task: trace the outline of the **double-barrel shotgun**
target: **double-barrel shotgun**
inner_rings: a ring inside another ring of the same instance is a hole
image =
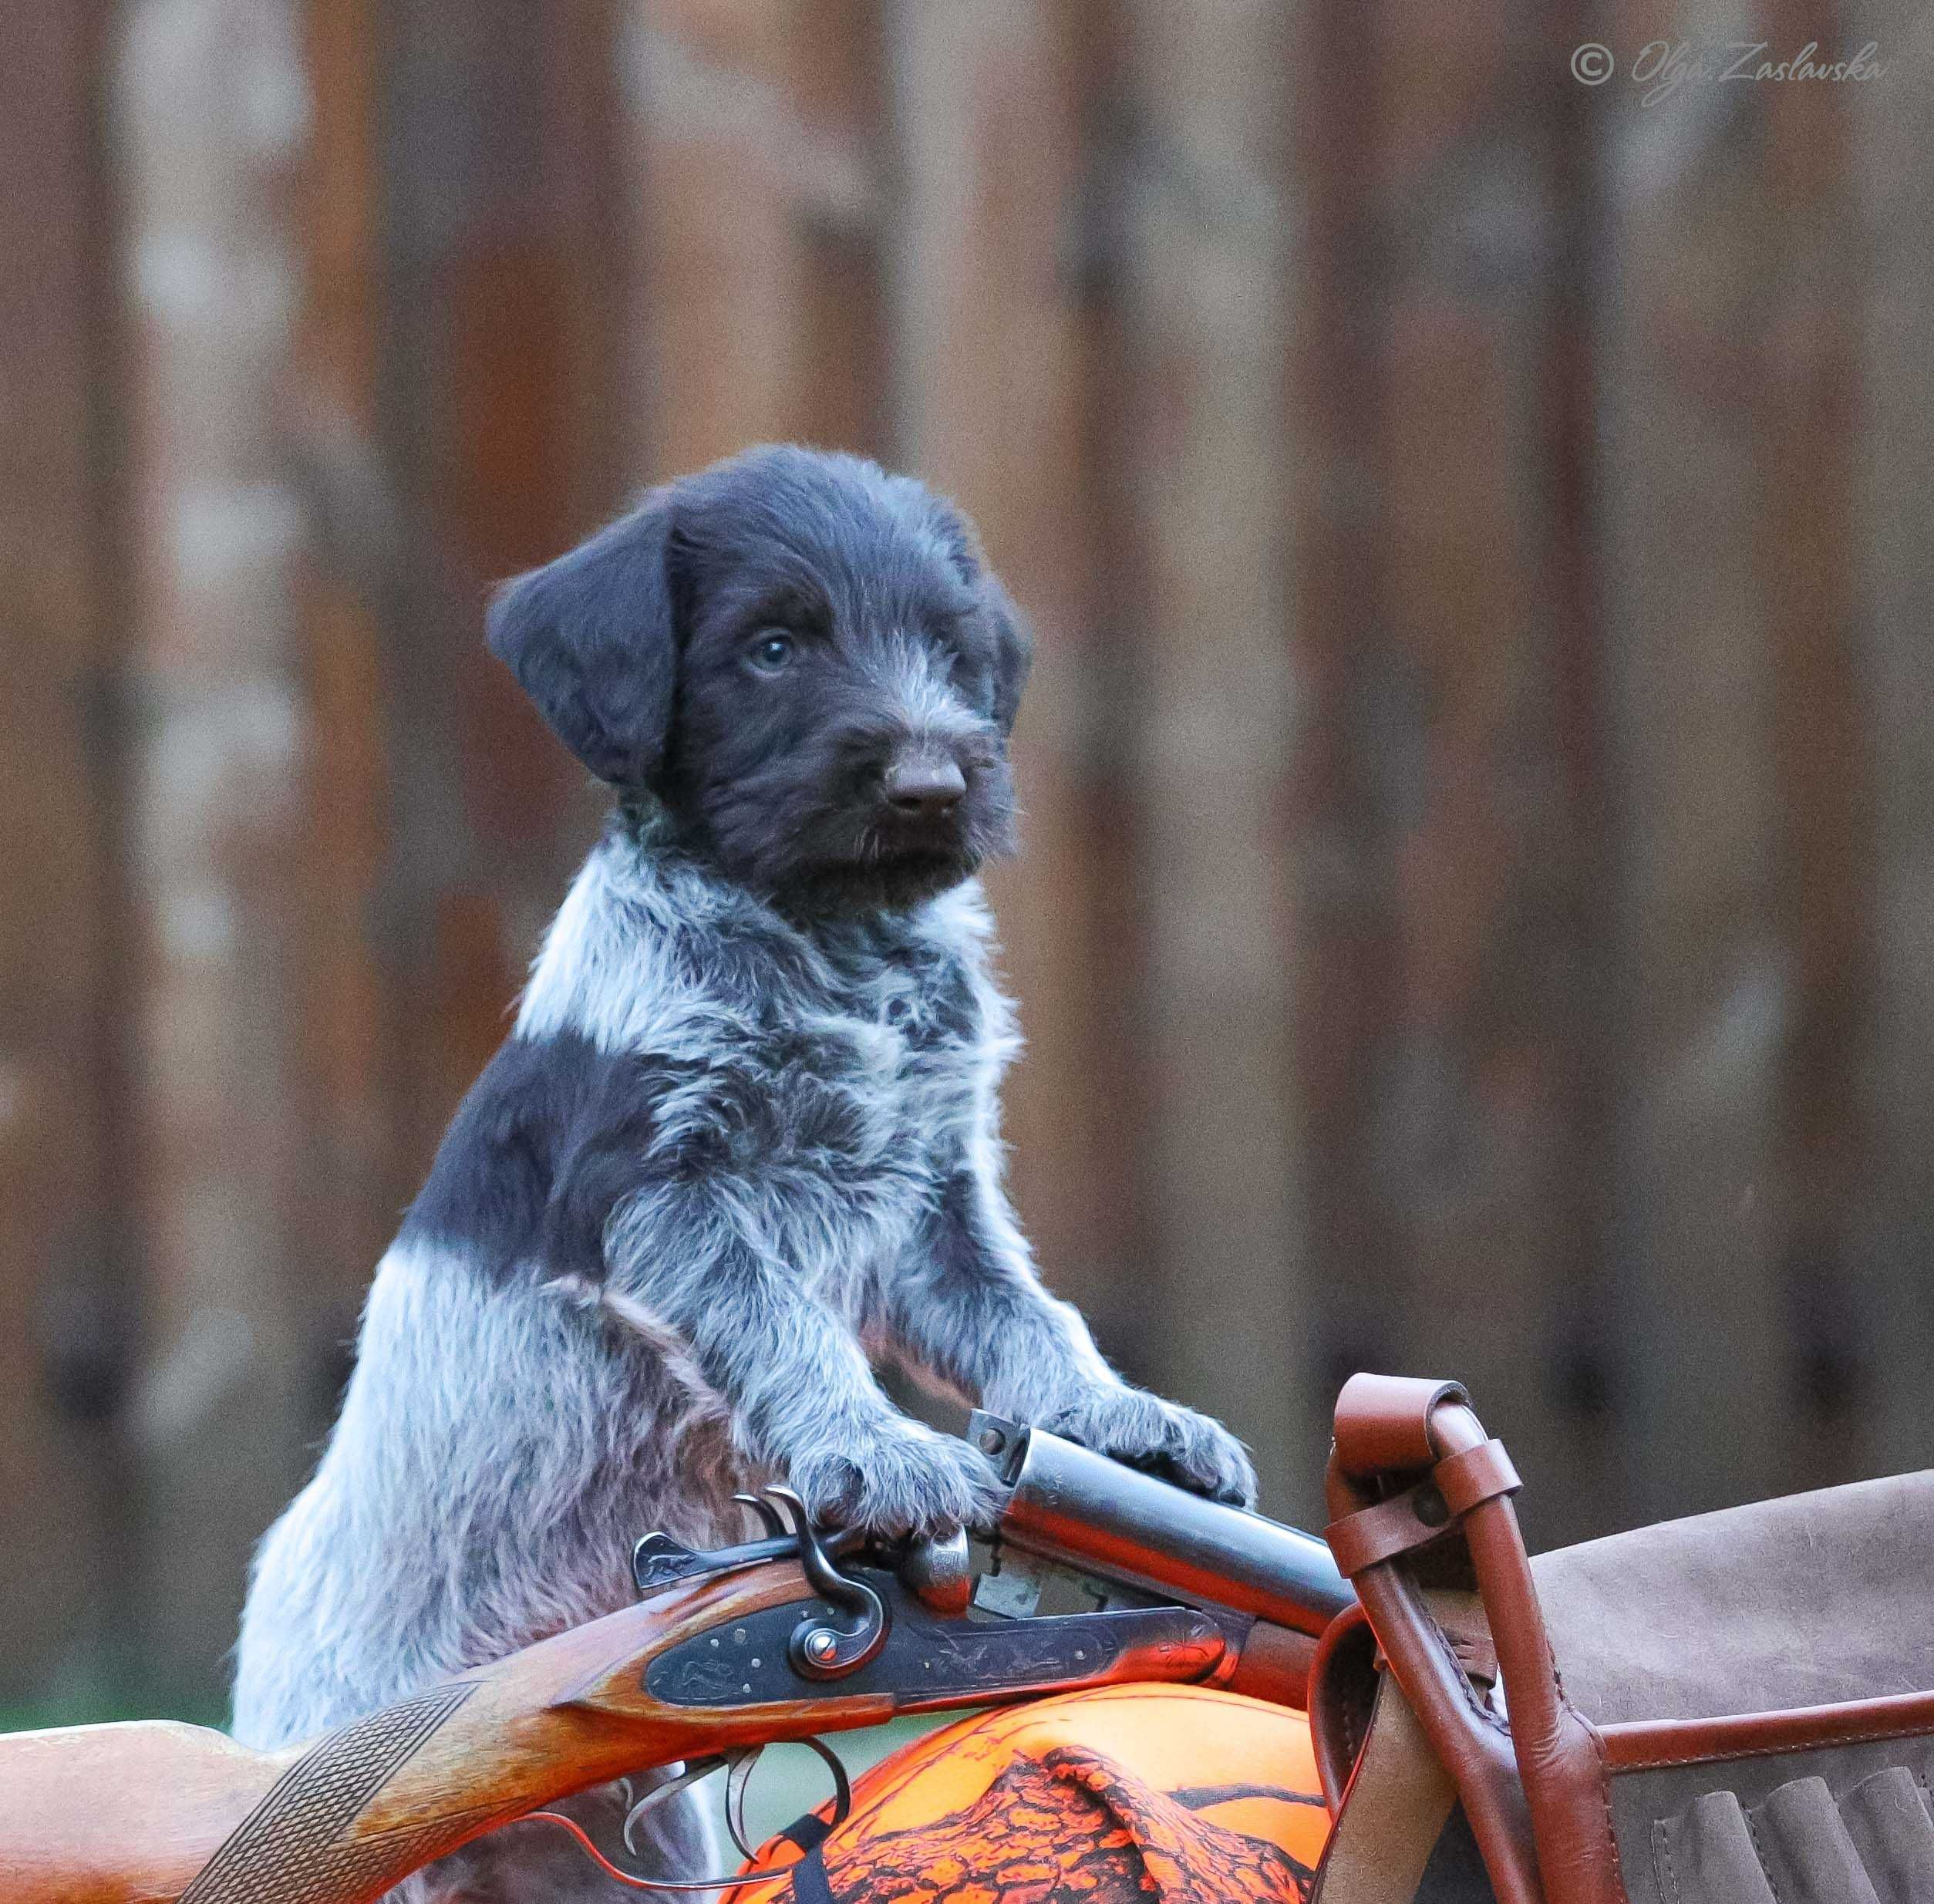
[[[0,1896],[19,1904],[359,1904],[472,1838],[583,1791],[660,1767],[741,1759],[750,1748],[872,1725],[891,1718],[1129,1681],[1215,1683],[1301,1708],[1316,1637],[1353,1597],[1321,1541],[1259,1516],[1205,1501],[1039,1431],[978,1414],[967,1433],[996,1464],[1008,1494],[992,1540],[884,1547],[817,1532],[783,1488],[757,1500],[764,1538],[707,1553],[651,1535],[635,1550],[638,1603],[408,1696],[320,1738],[277,1753],[250,1751],[214,1730],[159,1721],[83,1727],[0,1737]]]

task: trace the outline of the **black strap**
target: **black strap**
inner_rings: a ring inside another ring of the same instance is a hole
[[[793,1895],[797,1904],[836,1904],[827,1875],[820,1845],[816,1842],[802,1859],[790,1867]]]
[[[834,1828],[832,1822],[820,1817],[815,1813],[808,1813],[783,1828],[775,1835],[791,1843],[803,1852],[810,1853],[816,1850],[827,1838]]]

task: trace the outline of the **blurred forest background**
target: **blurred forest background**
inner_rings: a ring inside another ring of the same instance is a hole
[[[1355,1366],[1461,1375],[1524,1468],[1538,1542],[1934,1458],[1934,21],[1845,5],[1301,0],[48,0],[0,19],[0,1709],[217,1712],[248,1550],[302,1476],[339,1390],[364,1282],[458,1097],[498,1041],[534,939],[594,829],[601,803],[480,647],[488,583],[565,548],[646,483],[771,436],[856,447],[956,493],[1038,628],[1040,662],[1018,737],[1027,851],[993,881],[1031,1049],[1009,1097],[1017,1197],[1048,1272],[1135,1376],[1222,1414],[1257,1447],[1275,1511],[1314,1522],[1329,1402]],[[1692,86],[1647,106],[1628,68],[1654,35],[1878,49],[1885,71],[1861,84]],[[1568,69],[1589,39],[1620,68],[1595,89]]]

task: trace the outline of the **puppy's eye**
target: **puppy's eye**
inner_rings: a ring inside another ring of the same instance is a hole
[[[754,667],[762,672],[775,673],[785,669],[794,657],[797,645],[792,636],[781,631],[767,630],[755,639],[748,652],[748,658]]]

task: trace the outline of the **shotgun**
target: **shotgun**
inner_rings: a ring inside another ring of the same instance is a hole
[[[1353,1598],[1321,1542],[1260,1517],[1207,1501],[1040,1431],[977,1414],[967,1431],[1002,1474],[1008,1498],[992,1538],[884,1548],[817,1532],[786,1489],[746,1499],[767,1524],[765,1538],[704,1554],[651,1534],[635,1549],[638,1603],[422,1690],[306,1744],[261,1754],[207,1729],[158,1721],[77,1727],[0,1737],[0,1891],[12,1904],[358,1904],[463,1843],[574,1793],[663,1765],[740,1758],[748,1748],[876,1724],[900,1714],[939,1711],[1127,1681],[1215,1683],[1302,1707],[1316,1636]]]

